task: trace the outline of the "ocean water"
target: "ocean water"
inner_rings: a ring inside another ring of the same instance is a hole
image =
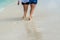
[[[6,6],[14,2],[14,0],[0,0],[0,12],[4,10]]]

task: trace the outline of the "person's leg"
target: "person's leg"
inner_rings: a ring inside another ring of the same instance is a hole
[[[23,5],[24,13],[23,17],[27,17],[26,16],[28,9],[28,5],[26,4]]]
[[[36,4],[30,4],[31,9],[30,10],[30,16],[29,18],[31,21],[32,15],[33,14]]]

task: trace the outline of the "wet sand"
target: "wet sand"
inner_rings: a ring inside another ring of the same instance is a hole
[[[34,13],[33,18],[34,19],[30,22],[27,20],[22,20],[21,18],[23,14],[23,11],[21,3],[19,6],[16,4],[16,2],[6,7],[4,11],[3,9],[3,12],[0,13],[0,40],[60,40],[60,30],[59,32],[60,28],[59,30],[60,26],[60,13],[59,15],[60,11],[59,13],[59,8],[55,8],[51,10],[51,8],[45,8],[41,5],[42,6],[38,5],[37,6]],[[39,6],[39,7],[38,8],[38,6]],[[28,11],[28,13],[29,13],[29,12]],[[28,15],[28,14],[27,13],[27,15]]]

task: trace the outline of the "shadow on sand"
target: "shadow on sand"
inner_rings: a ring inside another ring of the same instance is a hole
[[[0,19],[0,22],[4,21],[2,22],[7,21],[21,21],[22,19],[22,17],[18,17],[16,18],[8,18]]]

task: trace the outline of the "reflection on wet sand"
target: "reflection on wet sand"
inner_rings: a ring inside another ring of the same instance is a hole
[[[33,22],[35,21],[28,22],[30,21],[24,21],[27,32],[28,36],[28,40],[41,40],[41,32],[38,32],[36,28],[37,27],[35,23]]]

